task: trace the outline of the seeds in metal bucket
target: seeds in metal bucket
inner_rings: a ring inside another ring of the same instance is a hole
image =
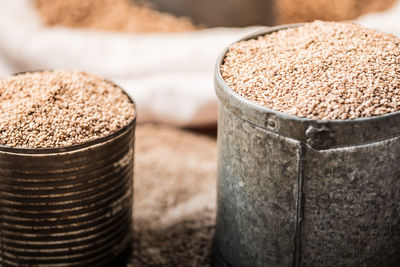
[[[75,71],[46,71],[21,74],[0,79],[0,144],[8,147],[29,148],[51,148],[64,147],[82,143],[106,136],[121,129],[132,121],[135,112],[134,105],[121,89],[97,76]]]
[[[400,39],[396,36],[365,28],[357,24],[316,21],[300,27],[282,30],[251,40],[239,42],[231,46],[221,67],[221,73],[224,80],[236,93],[256,103],[271,109],[307,118],[329,120],[377,116],[400,110]]]

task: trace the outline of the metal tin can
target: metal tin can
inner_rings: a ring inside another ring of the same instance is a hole
[[[269,25],[273,25],[275,20],[274,15],[274,5],[275,1],[269,0],[196,0],[145,0],[155,5],[155,7],[162,11],[169,12],[179,16],[186,16],[191,18],[197,23],[204,24],[210,27],[224,26],[231,27],[236,26]]]
[[[110,264],[124,254],[131,242],[133,182],[134,133],[136,117],[128,125],[109,136],[85,143],[64,148],[44,149],[22,149],[0,146],[0,266],[95,266]]]
[[[274,111],[255,104],[243,98],[230,89],[221,76],[220,69],[226,53],[226,49],[218,60],[215,73],[215,86],[219,101],[219,133],[218,209],[216,231],[214,239],[214,266],[400,266],[400,112],[370,118],[324,121],[301,118]],[[244,39],[251,39],[283,29],[300,25],[286,25],[265,30]]]

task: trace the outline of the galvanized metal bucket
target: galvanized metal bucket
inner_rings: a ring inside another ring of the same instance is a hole
[[[224,26],[233,27],[259,25],[273,25],[275,20],[274,15],[274,5],[275,1],[269,0],[196,0],[146,0],[145,2],[153,3],[156,8],[162,11],[169,12],[179,16],[186,16],[191,18],[197,23],[204,24],[210,27]]]
[[[274,111],[255,104],[241,97],[228,87],[219,71],[227,50],[219,58],[215,73],[215,88],[220,101],[219,110],[219,134],[218,209],[216,231],[214,241],[214,266],[400,266],[400,112],[377,117],[349,120],[321,121],[301,118]],[[295,27],[299,25],[291,25],[271,28],[244,39],[250,39],[289,27]]]
[[[135,118],[128,125],[109,136],[86,143],[65,148],[45,149],[24,149],[0,147],[0,266],[94,266],[114,264],[129,246],[131,238],[132,215],[134,142]]]

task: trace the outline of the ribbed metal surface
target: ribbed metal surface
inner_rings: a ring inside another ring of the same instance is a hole
[[[135,119],[129,125],[110,136],[82,145],[61,149],[16,149],[0,147],[0,256],[1,266],[39,265],[46,266],[95,266],[107,264],[122,253],[130,243],[132,220],[134,140]]]

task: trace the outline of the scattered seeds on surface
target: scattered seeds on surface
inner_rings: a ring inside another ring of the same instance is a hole
[[[216,139],[196,133],[164,125],[144,124],[138,124],[136,131],[137,142],[135,148],[136,154],[141,156],[135,157],[135,173],[134,186],[135,190],[134,213],[134,238],[128,267],[163,266],[167,267],[184,266],[211,266],[211,246],[214,230],[216,211],[216,189],[217,166],[217,144]]]

